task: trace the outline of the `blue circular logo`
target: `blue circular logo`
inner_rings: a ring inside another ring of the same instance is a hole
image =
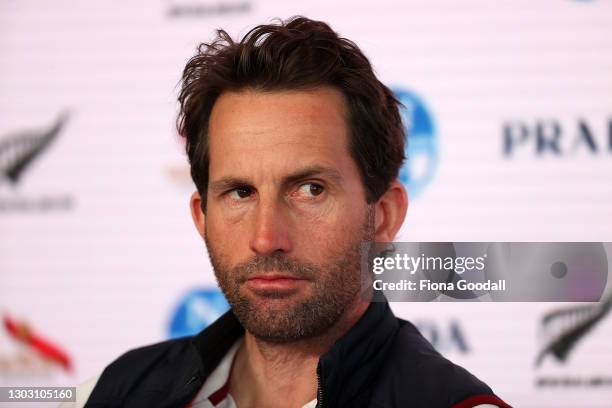
[[[169,336],[172,338],[195,335],[212,323],[229,309],[229,304],[221,291],[217,288],[203,289],[193,290],[183,297],[175,311],[169,325]]]
[[[394,89],[394,93],[403,106],[399,108],[407,137],[407,141],[405,153],[407,158],[404,166],[400,169],[399,178],[408,190],[409,198],[413,198],[421,194],[424,189],[432,180],[438,163],[438,145],[436,131],[431,113],[423,101],[415,93],[400,89]]]

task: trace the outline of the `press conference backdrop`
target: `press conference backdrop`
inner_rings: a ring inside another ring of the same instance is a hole
[[[175,132],[176,97],[181,70],[199,42],[211,39],[215,28],[223,27],[236,37],[255,25],[299,14],[329,22],[339,33],[355,41],[370,58],[378,75],[404,103],[403,118],[410,135],[408,156],[400,177],[410,191],[410,208],[398,241],[612,241],[612,2],[602,0],[490,1],[340,1],[182,0],[119,2],[0,0],[0,314],[0,385],[75,385],[100,372],[106,364],[128,349],[197,331],[225,310],[226,302],[219,294],[203,243],[192,226],[187,203],[193,189],[182,145]],[[414,322],[442,353],[487,381],[500,396],[519,407],[612,407],[612,320],[606,307],[553,303],[433,303],[393,303],[395,313]],[[592,322],[587,332],[568,337],[585,312]],[[550,345],[563,334],[571,347],[561,351]]]

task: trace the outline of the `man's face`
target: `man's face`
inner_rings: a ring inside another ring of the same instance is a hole
[[[373,212],[365,201],[365,191],[356,165],[348,151],[349,132],[345,102],[341,92],[331,88],[320,88],[309,91],[283,91],[263,92],[250,90],[222,94],[214,106],[209,125],[209,179],[205,223],[205,239],[217,279],[236,315],[248,331],[260,339],[276,342],[285,342],[315,336],[322,333],[338,321],[358,297],[361,289],[360,243],[373,240]]]

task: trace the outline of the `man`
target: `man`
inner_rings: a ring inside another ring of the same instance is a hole
[[[205,241],[218,282],[232,309],[197,336],[165,342],[128,352],[106,368],[90,395],[86,406],[235,407],[508,407],[485,384],[439,355],[411,324],[395,317],[386,302],[372,302],[371,286],[361,273],[361,244],[392,241],[405,218],[408,197],[396,177],[404,159],[404,136],[397,101],[387,87],[377,80],[367,59],[352,42],[338,37],[327,24],[299,17],[283,23],[255,27],[238,43],[221,30],[212,44],[203,44],[185,68],[180,95],[179,132],[184,137],[196,190],[189,203],[196,228]]]

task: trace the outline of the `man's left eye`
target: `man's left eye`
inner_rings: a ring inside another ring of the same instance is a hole
[[[320,185],[315,183],[305,183],[299,187],[299,193],[308,196],[317,196],[321,194],[324,190],[323,186]]]

